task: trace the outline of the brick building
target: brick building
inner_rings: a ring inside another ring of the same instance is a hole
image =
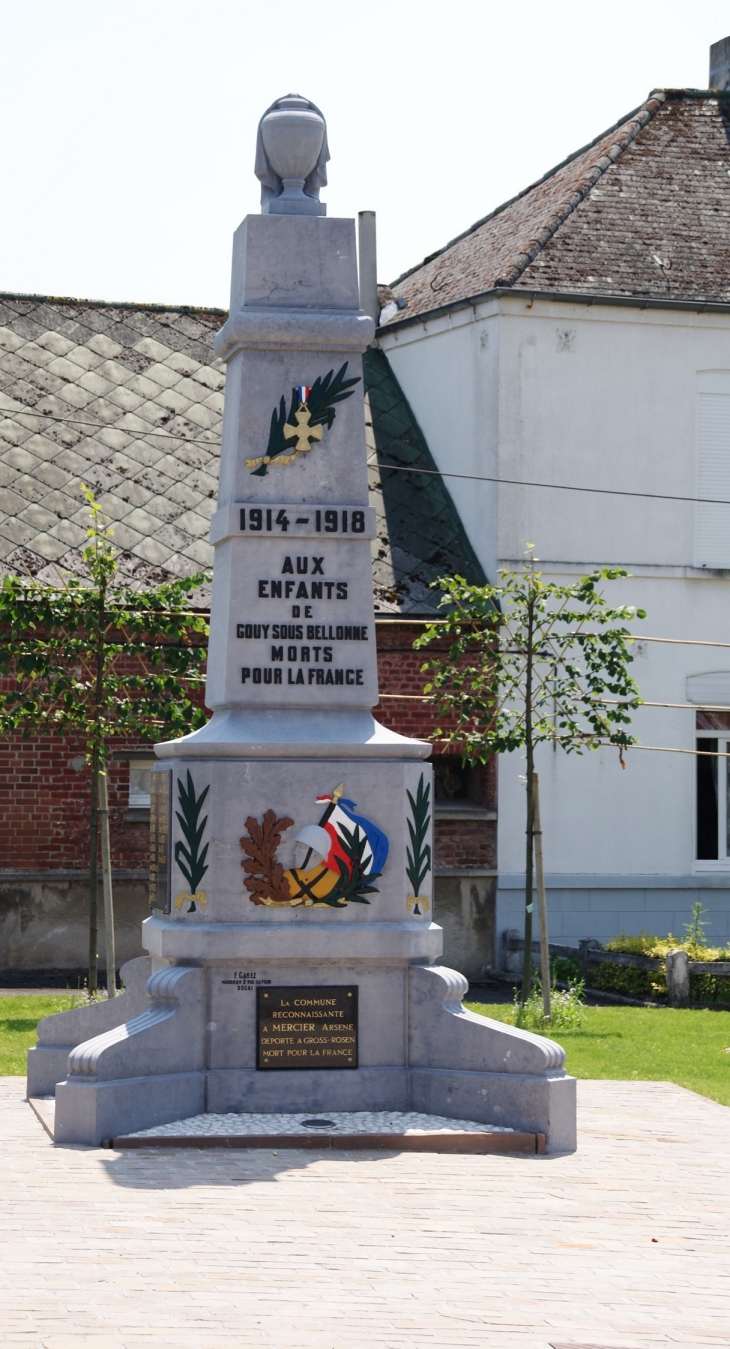
[[[87,517],[79,484],[88,483],[114,522],[122,575],[144,585],[213,565],[207,530],[215,507],[224,371],[213,355],[212,338],[227,316],[222,312],[1,295],[0,308],[0,568],[55,582],[58,568],[78,573]],[[381,700],[375,716],[403,734],[430,738],[434,728],[422,695],[421,654],[413,651],[413,640],[436,607],[438,596],[428,587],[439,574],[457,571],[476,583],[485,578],[441,476],[407,471],[410,466],[436,469],[427,445],[383,352],[370,348],[364,362],[371,503],[378,517],[373,563]],[[81,744],[50,737],[0,743],[0,979],[61,970],[65,976],[83,973],[87,936],[89,774]],[[473,976],[493,958],[496,776],[491,767],[468,771],[436,745],[436,910],[446,932],[446,960]],[[119,959],[140,952],[139,925],[146,912],[151,745],[116,741],[110,775],[110,802]],[[197,602],[205,609],[209,596],[201,591]]]

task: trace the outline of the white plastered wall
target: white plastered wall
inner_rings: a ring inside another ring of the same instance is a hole
[[[382,345],[420,425],[441,473],[497,476],[499,421],[499,313],[495,303],[475,313],[460,313],[451,319],[416,325],[387,336]],[[492,483],[446,476],[445,481],[466,531],[490,581],[495,579],[497,566],[497,487]]]
[[[385,338],[384,346],[442,471],[691,497],[696,494],[696,402],[699,371],[730,370],[730,316],[551,303],[510,297]],[[695,863],[695,761],[691,755],[633,751],[622,770],[615,750],[571,757],[547,748],[540,753],[545,859],[551,887],[551,928],[555,938],[605,937],[620,929],[680,930],[699,893],[718,937],[730,936],[730,875],[704,870]],[[548,575],[567,580],[603,563],[626,566],[633,578],[607,584],[608,595],[648,610],[648,620],[634,625],[650,636],[730,642],[730,582],[727,574],[695,568],[693,503],[486,484],[448,482],[470,538],[492,580],[497,565],[514,566],[532,541]],[[519,876],[524,870],[524,765],[515,754],[501,760],[499,782],[500,928],[520,922]],[[646,701],[686,703],[686,676],[706,670],[730,669],[730,650],[648,643],[632,667]],[[694,710],[643,708],[633,726],[642,743],[691,750],[695,739]],[[444,399],[444,371],[453,375],[457,400]],[[483,528],[495,524],[498,537],[487,539]],[[478,335],[487,327],[486,349]]]

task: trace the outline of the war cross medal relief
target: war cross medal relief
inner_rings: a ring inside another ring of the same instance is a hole
[[[287,466],[312,448],[312,442],[322,440],[324,428],[331,429],[336,415],[335,405],[350,397],[354,386],[361,381],[358,377],[346,379],[347,361],[336,374],[331,369],[326,376],[317,378],[312,386],[300,385],[292,389],[292,396],[287,419],[285,398],[282,394],[279,406],[272,414],[266,455],[245,459],[245,464],[255,476],[265,476],[269,465]]]

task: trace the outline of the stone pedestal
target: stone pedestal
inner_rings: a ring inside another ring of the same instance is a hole
[[[153,790],[151,916],[142,927],[151,962],[144,1009],[130,992],[96,1019],[95,1007],[68,1025],[66,1077],[56,1091],[56,1139],[91,1143],[201,1111],[418,1110],[546,1133],[550,1150],[574,1147],[574,1083],[563,1073],[563,1051],[551,1042],[477,1017],[462,1007],[466,980],[437,966],[442,932],[433,920],[431,747],[381,728],[371,714],[378,697],[371,569],[374,514],[368,504],[361,355],[373,335],[373,322],[359,310],[354,222],[310,215],[268,214],[246,219],[235,235],[230,317],[215,342],[228,367],[218,507],[210,528],[215,555],[206,701],[213,714],[205,729],[159,747]],[[58,1072],[58,1030],[53,1054],[36,1056]]]

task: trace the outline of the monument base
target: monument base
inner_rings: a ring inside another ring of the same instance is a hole
[[[351,1150],[355,1149],[483,1154],[500,1153],[541,1154],[545,1152],[545,1134],[521,1131],[446,1117],[410,1111],[327,1112],[325,1117],[310,1117],[289,1113],[204,1113],[166,1124],[102,1140],[102,1147],[116,1149],[163,1148],[228,1149],[271,1148],[276,1156],[283,1149]],[[29,1103],[50,1137],[54,1138],[55,1102],[52,1098],[30,1098]]]
[[[129,990],[115,1000],[48,1017],[39,1026],[39,1045],[29,1053],[29,1096],[56,1096],[55,1142],[99,1146],[106,1140],[202,1114],[242,1116],[275,1112],[413,1111],[543,1136],[547,1153],[575,1150],[575,1081],[562,1070],[563,1051],[553,1042],[471,1013],[461,1002],[468,986],[462,975],[441,967],[395,961],[390,967],[329,963],[309,966],[269,965],[266,973],[235,982],[235,969],[217,962],[204,966],[167,965],[150,974],[143,993],[139,987],[152,962],[143,956],[122,971]],[[324,999],[332,1009],[355,990],[360,994],[354,1022],[306,1022],[322,1033],[309,1033],[308,1057],[315,1047],[338,1054],[355,1052],[353,1067],[283,1068],[267,1066],[266,1053],[291,1053],[299,1031],[272,1038],[265,998],[284,1008],[298,990],[309,1002]],[[346,1026],[359,1023],[368,1029],[356,1035],[354,1052],[348,1049]],[[220,1008],[239,998],[218,1037]],[[56,1075],[65,1056],[67,1072],[63,1081]],[[94,1035],[100,1020],[106,1029]]]

